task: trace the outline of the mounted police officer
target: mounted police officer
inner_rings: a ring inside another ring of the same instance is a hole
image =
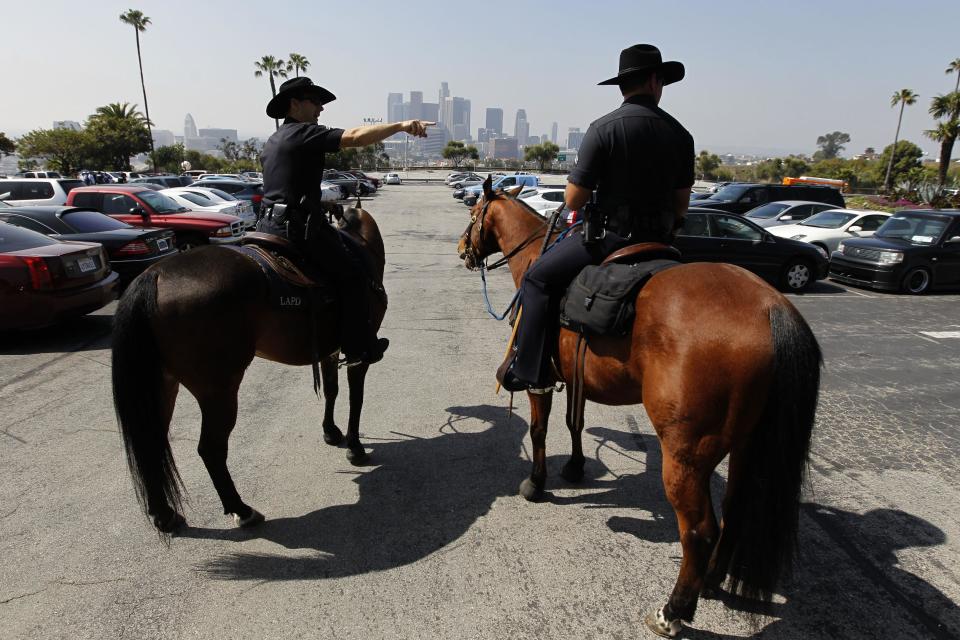
[[[283,124],[267,141],[261,155],[264,180],[264,207],[257,227],[258,231],[282,236],[290,240],[320,272],[331,278],[339,294],[341,314],[341,345],[348,364],[363,363],[371,364],[380,360],[389,343],[385,338],[378,339],[369,319],[366,277],[360,264],[348,251],[338,230],[326,222],[327,203],[320,204],[326,153],[350,147],[361,147],[379,142],[400,131],[423,138],[430,123],[417,120],[359,127],[347,130],[319,125],[317,121],[324,105],[336,99],[331,92],[315,84],[308,77],[298,77],[284,82],[266,108],[268,117],[283,120]]]
[[[548,386],[553,381],[548,366],[551,353],[547,346],[554,338],[559,302],[567,286],[585,265],[601,263],[606,256],[629,244],[644,242],[670,243],[686,212],[694,179],[694,147],[692,137],[681,124],[658,106],[664,86],[683,79],[685,68],[679,61],[663,62],[660,51],[650,44],[638,44],[621,51],[618,75],[598,84],[618,85],[625,100],[621,106],[591,124],[582,141],[575,169],[570,173],[565,191],[565,206],[589,214],[587,231],[570,234],[533,263],[523,279],[520,297],[523,310],[518,331],[516,349],[499,368],[496,376],[506,390],[517,391]]]

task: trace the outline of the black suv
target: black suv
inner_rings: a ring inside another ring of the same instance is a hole
[[[209,178],[194,182],[192,182],[189,186],[218,189],[227,193],[238,199],[251,202],[254,212],[259,214],[259,212],[264,192],[263,193],[262,183],[228,178]]]
[[[825,203],[838,208],[845,208],[845,202],[841,193],[834,187],[815,185],[793,185],[733,183],[723,187],[706,199],[696,200],[696,206],[735,213],[742,214],[758,206],[771,202],[789,200],[799,200]]]

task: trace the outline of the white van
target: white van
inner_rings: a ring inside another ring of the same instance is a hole
[[[60,173],[52,171],[22,171],[24,172],[19,172],[13,177],[20,178],[32,178],[55,179],[59,179],[63,177]]]
[[[67,195],[74,187],[84,186],[84,181],[77,179],[43,179],[9,178],[0,180],[0,199],[12,206],[46,205],[59,206],[66,205]]]

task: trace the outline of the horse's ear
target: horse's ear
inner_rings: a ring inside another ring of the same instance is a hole
[[[484,197],[489,201],[495,196],[492,190],[492,175],[489,173],[486,179],[482,185]]]
[[[523,185],[519,185],[504,191],[505,194],[511,198],[516,198],[520,194],[523,189]]]

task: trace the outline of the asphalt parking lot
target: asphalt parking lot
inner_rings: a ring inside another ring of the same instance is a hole
[[[257,529],[239,532],[225,516],[196,450],[200,412],[189,394],[181,392],[172,427],[173,449],[191,501],[185,514],[191,527],[165,547],[136,506],[111,403],[109,335],[113,305],[69,325],[0,339],[0,638],[650,638],[642,621],[645,611],[662,605],[675,581],[680,553],[675,520],[661,487],[659,447],[642,407],[587,407],[584,442],[588,478],[580,485],[567,484],[557,474],[569,451],[561,396],[556,399],[548,445],[550,472],[547,501],[531,505],[515,494],[529,468],[526,399],[509,418],[506,395],[494,396],[494,374],[509,335],[508,327],[486,317],[478,275],[462,268],[455,247],[468,211],[441,185],[386,186],[365,204],[384,230],[390,305],[383,332],[393,343],[384,361],[370,370],[361,432],[373,460],[365,467],[351,467],[341,449],[324,446],[320,431],[321,406],[312,393],[310,370],[254,360],[241,387],[239,420],[231,440],[230,469],[242,496],[269,519]],[[960,295],[934,295],[918,298],[872,292],[825,282],[791,299],[808,318],[824,349],[826,363],[808,487],[801,515],[799,563],[768,616],[752,616],[749,603],[702,602],[687,638],[955,638],[960,630]],[[513,292],[507,273],[494,272],[489,279],[495,306],[505,305]],[[337,411],[341,427],[346,423],[345,392]],[[715,493],[723,490],[723,467],[714,478]]]

